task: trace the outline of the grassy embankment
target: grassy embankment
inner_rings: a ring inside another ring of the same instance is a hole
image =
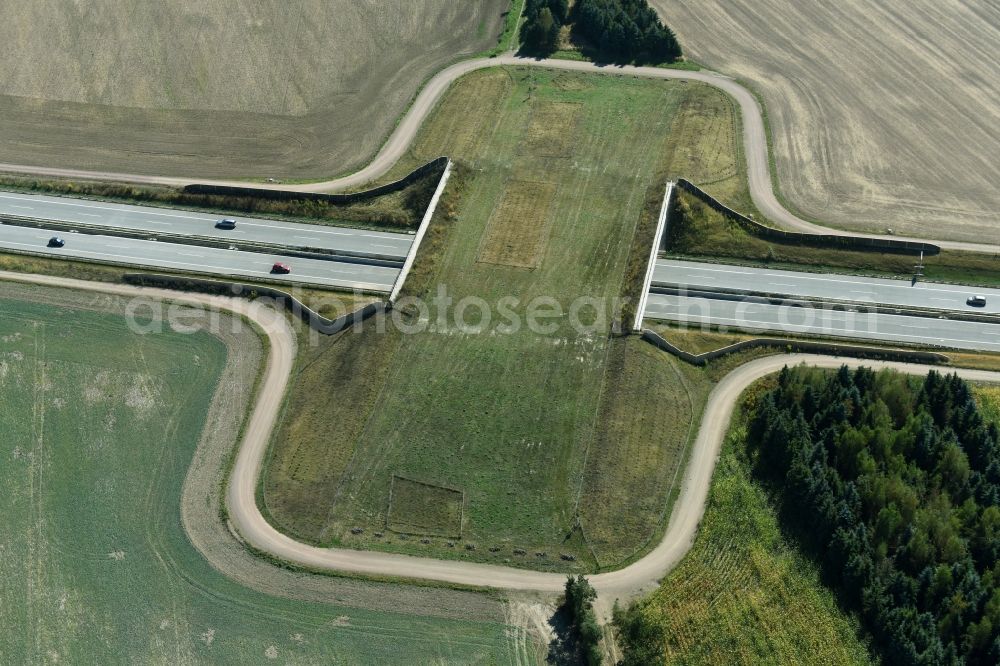
[[[691,353],[698,354],[716,350],[744,340],[754,339],[759,336],[712,328],[688,327],[667,322],[651,322],[648,327],[676,346]],[[977,369],[1000,370],[1000,354],[985,352],[965,352],[928,348],[927,351],[943,353],[948,357],[948,366]],[[725,374],[724,370],[733,368],[735,361],[726,356],[710,363],[709,374],[715,378],[721,378]],[[763,348],[743,352],[735,357],[743,362],[752,358],[783,353],[783,348]],[[781,333],[770,337],[812,340],[817,339],[813,337]],[[861,341],[864,346],[874,348],[899,349],[902,347],[879,344],[875,342]],[[851,341],[842,341],[845,345]]]
[[[510,0],[510,6],[504,15],[504,22],[502,27],[502,31],[497,40],[497,45],[482,54],[489,57],[493,57],[514,49],[517,44],[518,36],[521,22],[521,18],[525,4],[525,0]],[[480,29],[484,28],[485,24],[481,22]]]
[[[756,236],[740,225],[704,204],[700,199],[679,190],[667,237],[667,256],[807,271],[853,273],[885,277],[911,278],[920,257],[910,255],[846,250],[808,246],[769,240]],[[924,257],[924,280],[996,287],[1000,285],[1000,274],[997,270],[997,256],[990,254],[943,250],[939,255]],[[745,192],[711,186],[703,189],[738,210],[754,214],[755,210]]]
[[[182,527],[178,500],[227,356],[227,345],[206,333],[133,335],[120,313],[100,311],[96,301],[84,295],[51,304],[41,288],[5,286],[0,306],[0,427],[4,431],[0,539],[0,613],[5,629],[0,636],[0,652],[13,663],[71,662],[261,663],[276,658],[291,661],[365,663],[505,662],[511,658],[502,620],[470,617],[468,621],[367,610],[342,604],[296,601],[287,581],[281,598],[246,589],[215,570],[192,546]],[[252,379],[231,388],[236,392],[252,385]],[[258,573],[255,582],[279,574]],[[371,595],[385,594],[375,583]],[[74,309],[74,298],[87,310]]]
[[[612,339],[610,317],[589,333],[576,332],[565,317],[551,319],[552,333],[497,333],[498,317],[481,333],[437,325],[438,314],[454,315],[454,308],[430,306],[433,331],[404,335],[395,330],[346,334],[306,350],[262,479],[262,507],[278,527],[304,541],[557,569],[586,570],[617,566],[638,554],[662,532],[665,511],[690,434],[690,422],[700,411],[704,388],[685,384],[682,368],[665,355],[651,353],[639,339]],[[494,305],[505,295],[520,299],[512,310],[522,317],[532,297],[551,297],[566,310],[578,295],[611,299],[621,294],[636,273],[634,247],[648,253],[651,202],[657,202],[668,174],[692,173],[694,156],[714,150],[712,163],[691,177],[703,182],[736,170],[731,109],[724,97],[703,86],[513,68],[479,71],[460,80],[446,95],[391,178],[434,155],[450,154],[461,166],[421,255],[439,257],[424,273],[422,295],[433,297],[439,284],[456,300],[475,295]],[[423,484],[434,489],[402,510],[389,499],[393,484],[403,484],[409,497]],[[713,147],[710,151],[680,143],[690,135]],[[641,223],[646,238],[635,243],[635,231]],[[478,310],[471,308],[467,322],[475,324]]]
[[[303,199],[275,200],[251,196],[234,196],[190,193],[179,187],[152,185],[139,185],[101,181],[84,181],[2,174],[0,178],[0,190],[67,196],[120,203],[177,208],[229,216],[250,215],[308,223],[398,231],[413,230],[418,226],[438,180],[436,173],[418,179],[402,190],[362,201],[341,204]]]

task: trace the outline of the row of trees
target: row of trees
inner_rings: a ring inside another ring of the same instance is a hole
[[[682,56],[681,48],[673,32],[661,22],[657,14],[648,4],[647,0],[578,0],[574,11],[576,28],[597,50],[603,57],[615,61],[642,62],[671,62]]]
[[[575,578],[571,576],[566,578],[566,588],[565,609],[570,621],[570,629],[576,644],[576,655],[573,661],[588,666],[600,666],[603,660],[601,648],[601,628],[597,621],[597,616],[594,612],[594,601],[597,597],[597,592],[586,578],[581,575]]]
[[[749,428],[749,448],[755,455],[757,472],[772,483],[782,501],[783,516],[792,522],[846,602],[859,610],[887,664],[1000,664],[1000,435],[994,425],[985,421],[968,386],[960,378],[931,372],[921,384],[901,374],[843,368],[834,374],[802,368],[782,371],[776,388],[763,397]]]
[[[568,0],[526,0],[524,12],[524,23],[521,34],[522,50],[528,53],[542,55],[549,55],[558,48],[560,31],[562,27],[567,21],[569,12],[568,7]]]
[[[522,51],[539,55],[549,55],[557,49],[561,27],[571,21],[576,35],[583,39],[595,59],[619,62],[671,62],[683,55],[675,34],[664,25],[646,0],[577,0],[570,15],[567,0],[527,0],[524,13],[525,21],[522,31]]]

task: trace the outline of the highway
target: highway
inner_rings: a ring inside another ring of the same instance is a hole
[[[362,256],[377,256],[400,261],[404,261],[412,241],[412,235],[235,216],[224,216],[237,220],[236,228],[228,231],[216,229],[214,225],[223,215],[174,209],[111,203],[62,197],[0,191],[0,214],[62,222],[81,227],[98,227],[145,231],[154,234],[169,234],[208,238],[237,242],[253,242],[279,247],[312,248]]]
[[[400,268],[318,259],[311,259],[137,239],[76,233],[59,234],[66,242],[63,248],[48,248],[47,243],[56,233],[50,230],[5,225],[0,227],[0,248],[64,258],[76,258],[138,266],[143,268],[193,272],[231,277],[245,277],[263,279],[277,283],[298,283],[317,286],[384,292],[390,292]],[[286,275],[269,273],[274,262],[289,264],[292,272]]]
[[[857,339],[925,346],[939,346],[963,350],[1000,352],[1000,325],[988,323],[936,318],[850,312],[819,307],[801,307],[737,300],[722,300],[651,293],[648,299],[645,318],[697,325],[709,325],[732,328],[753,333],[764,332]]]
[[[658,259],[654,271],[653,284],[678,286],[692,288],[722,289],[839,301],[975,313],[1000,313],[1000,289],[919,282],[912,284],[910,280],[899,280],[843,275],[811,273],[700,263],[669,259]],[[985,307],[969,307],[966,302],[971,295],[984,295],[988,301]]]

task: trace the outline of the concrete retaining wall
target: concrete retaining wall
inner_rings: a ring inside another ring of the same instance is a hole
[[[658,255],[662,248],[674,191],[675,183],[668,181],[661,208],[647,265],[643,284],[635,314],[635,318],[632,328],[635,333],[641,331],[644,317],[644,312],[653,278],[655,266]]]
[[[730,208],[687,180],[679,179],[676,185],[695,196],[715,210],[737,222],[753,235],[766,239],[809,246],[901,254],[905,254],[933,256],[940,253],[940,247],[929,243],[835,234],[811,234],[781,230],[766,226]]]
[[[367,305],[355,311],[331,320],[322,316],[288,293],[274,288],[259,285],[168,275],[144,273],[128,273],[123,276],[124,281],[132,285],[154,287],[238,297],[264,297],[272,299],[278,306],[284,308],[306,323],[313,329],[325,335],[332,335],[363,321],[376,314],[385,312],[388,308],[387,303],[381,301]]]
[[[401,270],[390,293],[389,304],[395,303],[412,267],[421,244],[436,210],[438,204],[449,179],[452,169],[452,162],[445,157],[446,161],[444,170],[422,219]]]
[[[642,338],[662,350],[672,354],[692,365],[705,366],[711,361],[733,353],[756,348],[774,348],[786,350],[790,352],[803,352],[871,359],[879,359],[930,364],[946,364],[950,358],[943,354],[914,350],[897,350],[857,345],[831,343],[779,338],[758,338],[740,342],[715,350],[696,355],[678,348],[653,331],[647,329],[642,333]]]

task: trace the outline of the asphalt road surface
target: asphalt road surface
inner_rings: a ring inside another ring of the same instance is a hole
[[[234,241],[248,241],[280,247],[313,248],[362,255],[376,255],[403,262],[412,242],[413,235],[232,216],[225,216],[237,220],[236,228],[228,231],[216,229],[214,225],[222,216],[183,210],[119,204],[70,198],[0,191],[0,214],[4,214],[70,223],[83,227],[115,228]]]
[[[460,62],[442,70],[428,81],[375,158],[362,170],[341,178],[306,184],[265,184],[237,181],[217,181],[89,171],[24,165],[0,164],[0,170],[72,178],[99,178],[129,182],[180,185],[196,182],[298,191],[336,191],[360,187],[385,174],[407,150],[424,121],[451,83],[463,75],[475,70],[503,65],[538,66],[553,69],[632,76],[645,78],[696,81],[716,87],[731,96],[741,108],[743,131],[743,146],[747,161],[747,172],[751,196],[756,206],[767,219],[785,228],[811,233],[825,233],[911,240],[925,240],[882,235],[849,234],[841,230],[831,229],[802,220],[784,208],[775,195],[772,185],[766,131],[760,107],[752,93],[733,79],[708,71],[695,72],[649,67],[599,65],[590,62],[523,58],[509,53],[493,58],[472,59]],[[933,242],[947,249],[996,253],[1000,252],[999,239],[991,238],[982,243],[939,240]]]
[[[817,299],[977,313],[1000,313],[1000,289],[929,283],[855,276],[798,272],[702,263],[668,259],[659,259],[654,270],[653,284],[667,284],[691,288],[702,287],[757,292]],[[988,301],[985,307],[968,306],[966,300],[972,295],[984,295]]]
[[[1000,352],[1000,325],[947,319],[838,311],[819,307],[801,307],[742,301],[724,300],[655,294],[650,294],[645,315],[647,319],[670,321],[695,325],[707,324],[755,333],[765,332],[858,339],[926,346],[939,346],[956,349]]]
[[[0,227],[0,248],[37,253],[63,258],[79,258],[105,262],[227,276],[256,278],[281,283],[297,283],[320,286],[383,292],[389,292],[399,272],[398,268],[316,259],[311,259],[172,243],[87,234],[58,234],[50,230],[4,225]],[[274,262],[281,262],[290,266],[292,273],[285,275],[269,273]],[[63,248],[48,248],[47,243],[54,234],[66,240]]]

